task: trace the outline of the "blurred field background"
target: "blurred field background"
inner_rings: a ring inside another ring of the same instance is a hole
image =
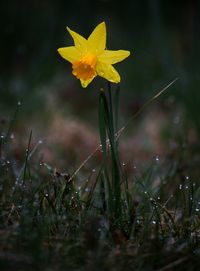
[[[57,48],[72,45],[72,40],[66,30],[66,25],[86,37],[100,21],[106,21],[108,37],[107,46],[111,49],[126,49],[131,51],[131,56],[121,64],[116,66],[122,76],[121,89],[120,120],[121,126],[151,97],[164,86],[178,76],[178,81],[157,101],[148,107],[128,128],[122,138],[121,143],[122,157],[127,165],[149,163],[158,156],[165,158],[187,147],[190,153],[187,159],[192,159],[192,163],[199,161],[200,103],[200,78],[199,74],[200,46],[200,1],[173,1],[145,0],[141,1],[89,0],[58,1],[48,0],[16,0],[11,3],[7,1],[1,1],[0,6],[1,14],[0,71],[0,131],[2,135],[6,132],[18,102],[21,102],[19,113],[12,129],[12,138],[15,155],[19,161],[23,159],[30,131],[33,130],[33,141],[43,140],[44,144],[40,147],[40,159],[62,170],[66,169],[75,170],[82,160],[93,151],[99,142],[98,131],[98,94],[101,87],[106,88],[106,82],[102,79],[97,79],[86,89],[82,89],[79,82],[71,73],[71,66],[58,55]],[[89,163],[91,169],[98,160],[98,156]]]

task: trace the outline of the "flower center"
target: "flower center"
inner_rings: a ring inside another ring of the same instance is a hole
[[[72,67],[73,71],[72,70],[73,75],[75,75],[78,79],[87,80],[93,78],[95,75],[96,77],[96,68],[95,70],[97,60],[96,56],[92,55],[93,54],[90,54],[86,55],[80,60],[73,63]]]

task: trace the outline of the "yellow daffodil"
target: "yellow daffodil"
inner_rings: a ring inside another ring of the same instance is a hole
[[[118,83],[120,82],[120,76],[116,70],[112,65],[123,60],[129,56],[131,52],[123,50],[119,50],[115,51],[106,49],[106,26],[104,21],[95,28],[91,34],[88,39],[86,39],[77,33],[73,31],[67,27],[68,31],[72,37],[74,42],[74,46],[59,48],[58,51],[61,56],[72,64],[72,74],[76,76],[81,82],[82,87],[86,88],[90,82],[98,75],[106,79],[111,82]]]

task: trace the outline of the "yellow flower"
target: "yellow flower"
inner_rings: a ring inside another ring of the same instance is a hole
[[[72,74],[76,76],[81,82],[82,87],[86,88],[90,82],[98,75],[106,79],[111,82],[118,83],[120,82],[120,76],[116,70],[112,65],[123,60],[129,56],[131,52],[123,50],[119,50],[115,51],[106,49],[106,26],[104,21],[95,28],[91,34],[88,39],[86,39],[77,33],[73,31],[67,27],[68,31],[72,37],[74,42],[74,46],[59,48],[58,51],[61,56],[72,64]]]

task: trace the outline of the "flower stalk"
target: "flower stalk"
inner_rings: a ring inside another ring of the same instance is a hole
[[[120,223],[121,215],[121,189],[120,185],[121,181],[121,166],[119,156],[119,149],[116,134],[118,115],[118,99],[119,91],[112,91],[110,82],[109,84],[107,93],[102,90],[99,96],[99,127],[101,143],[103,155],[103,164],[101,170],[102,173],[101,180],[103,182],[103,186],[105,190],[105,196],[106,208],[107,214],[112,223],[116,224]],[[107,139],[109,140],[109,144],[107,144]]]

